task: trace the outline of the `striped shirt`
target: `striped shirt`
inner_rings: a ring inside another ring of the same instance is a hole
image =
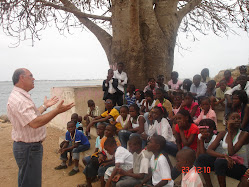
[[[44,126],[35,129],[28,125],[30,122],[36,118],[41,115],[40,113],[33,102],[29,93],[22,89],[18,87],[14,86],[14,87],[9,97],[7,105],[7,113],[9,118],[12,125],[12,139],[17,142],[19,142],[19,141],[28,143],[35,142],[43,141],[45,139],[46,135],[46,127]]]

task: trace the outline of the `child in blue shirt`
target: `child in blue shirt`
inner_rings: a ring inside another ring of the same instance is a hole
[[[135,86],[133,85],[128,85],[127,89],[127,93],[125,95],[125,102],[128,106],[128,107],[133,104],[136,104],[135,88]]]
[[[84,134],[76,129],[76,125],[75,121],[69,121],[67,124],[67,130],[65,137],[65,142],[59,151],[60,154],[61,152],[61,157],[59,158],[63,161],[62,162],[59,166],[55,167],[56,170],[65,169],[67,168],[66,162],[68,158],[67,157],[67,152],[72,152],[72,157],[74,161],[75,165],[73,169],[69,172],[69,176],[75,175],[75,174],[79,172],[79,168],[78,166],[79,160],[79,156],[80,152],[83,152],[89,149],[90,148],[90,144],[88,140],[84,135]]]

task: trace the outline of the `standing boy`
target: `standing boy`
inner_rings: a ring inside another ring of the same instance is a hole
[[[59,158],[63,161],[62,162],[59,166],[55,167],[56,170],[65,169],[67,168],[66,162],[67,160],[67,152],[72,152],[72,156],[74,160],[75,164],[74,168],[69,172],[69,176],[75,175],[75,174],[79,172],[78,164],[79,162],[79,156],[80,152],[83,152],[89,149],[90,148],[90,144],[88,140],[84,135],[84,134],[76,129],[76,123],[73,121],[71,121],[67,123],[67,130],[65,137],[65,141],[66,141],[62,147],[59,151],[61,153],[61,157]]]
[[[128,79],[127,74],[123,71],[124,67],[124,66],[123,62],[119,62],[117,65],[117,69],[118,70],[114,71],[114,78],[117,79],[118,79],[117,96],[117,102],[118,106],[122,106],[123,104],[124,87],[127,83]]]

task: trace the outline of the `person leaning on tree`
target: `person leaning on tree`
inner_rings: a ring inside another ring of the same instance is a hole
[[[8,116],[12,125],[12,139],[14,140],[13,147],[13,151],[15,159],[19,169],[18,178],[18,187],[40,187],[41,185],[42,166],[43,148],[42,143],[45,139],[46,135],[46,129],[45,125],[57,115],[66,111],[70,109],[75,105],[72,103],[65,105],[63,99],[56,108],[45,114],[43,114],[47,109],[57,103],[59,99],[56,96],[48,100],[45,96],[44,103],[41,107],[37,108],[33,102],[29,93],[28,92],[34,88],[34,79],[32,74],[29,70],[24,68],[20,68],[15,71],[12,78],[14,87],[9,97],[7,105],[7,110]]]

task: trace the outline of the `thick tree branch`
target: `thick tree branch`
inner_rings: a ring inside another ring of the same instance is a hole
[[[199,5],[202,1],[203,0],[192,0],[190,1],[182,8],[178,11],[178,15],[181,20],[186,14],[187,14],[191,11],[195,9],[195,7]]]
[[[98,19],[107,21],[111,21],[111,18],[110,17],[102,16],[94,15],[81,12],[82,11],[74,10],[72,9],[67,7],[54,4],[53,3],[42,0],[38,0],[35,2],[39,2],[42,3],[43,6],[49,6],[59,10],[63,10],[67,12],[73,13],[75,16],[79,17],[83,17],[83,18],[85,17],[94,19]]]

